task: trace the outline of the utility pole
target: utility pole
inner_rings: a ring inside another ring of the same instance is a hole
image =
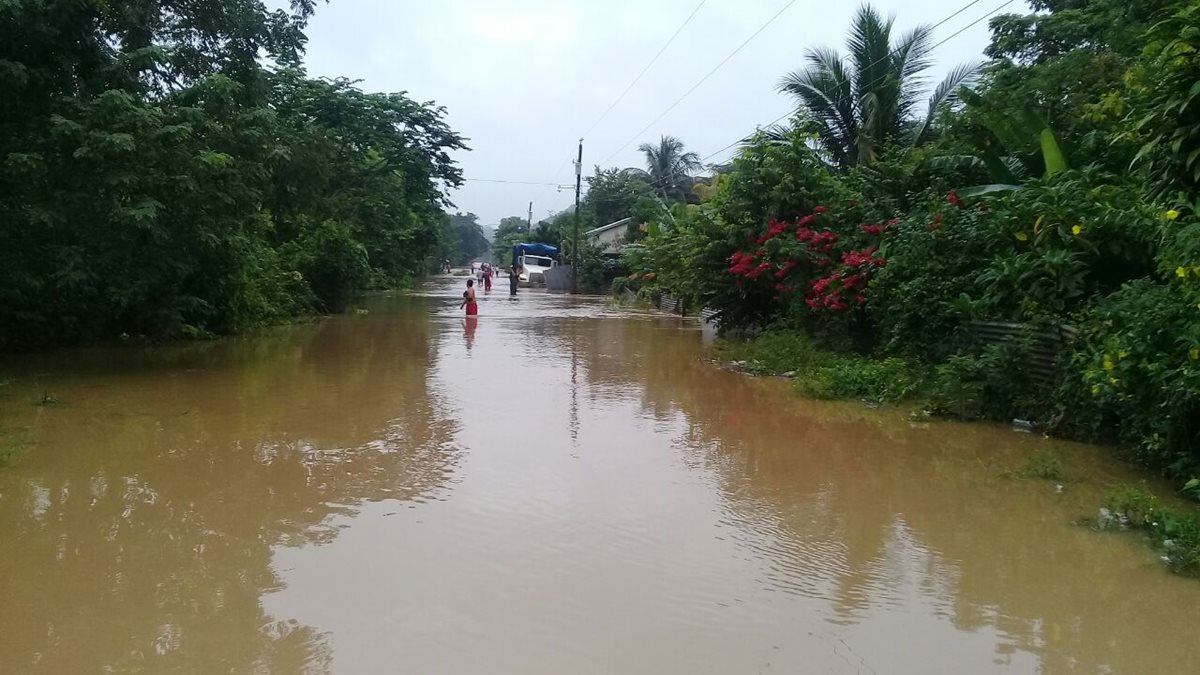
[[[576,180],[575,185],[575,206],[574,229],[572,248],[572,263],[571,292],[574,294],[578,292],[578,276],[581,259],[579,243],[580,215],[580,203],[582,168],[583,139],[579,138],[578,155],[575,165]]]
[[[532,230],[533,204],[530,200],[528,209],[527,228],[527,232],[531,232]]]

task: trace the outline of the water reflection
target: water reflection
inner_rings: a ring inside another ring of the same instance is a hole
[[[336,537],[335,516],[353,512],[362,501],[431,499],[448,486],[458,461],[452,444],[455,427],[437,396],[426,392],[426,376],[435,359],[426,314],[413,311],[402,322],[372,316],[335,319],[258,338],[144,352],[94,350],[76,358],[74,374],[54,375],[54,364],[34,361],[18,367],[17,384],[36,380],[64,402],[21,421],[36,427],[37,449],[19,464],[0,473],[0,585],[0,673],[146,672],[326,673],[330,662],[330,647],[319,630],[262,612],[259,597],[281,585],[271,566],[272,547],[327,543]]]
[[[469,356],[474,344],[475,334],[478,327],[478,316],[470,316],[463,319],[464,337],[466,350]]]
[[[826,620],[847,636],[873,635],[891,613],[905,615],[890,641],[865,641],[858,651],[908,672],[884,646],[906,641],[915,646],[937,631],[932,624],[946,621],[959,632],[995,634],[993,664],[1031,666],[1022,655],[1035,657],[1038,672],[1178,672],[1191,650],[1185,626],[1200,625],[1200,589],[1192,581],[1168,575],[1137,540],[1098,535],[1069,522],[1093,511],[1111,484],[1137,477],[1101,453],[982,425],[913,424],[903,411],[869,411],[856,404],[807,402],[794,398],[781,381],[758,381],[719,370],[706,363],[698,341],[665,333],[661,322],[607,322],[564,339],[585,343],[593,394],[615,401],[639,395],[639,405],[675,437],[673,444],[693,467],[711,473],[726,496],[727,521],[735,526],[742,545],[766,562],[763,587],[827,602]],[[1036,447],[1064,446],[1068,473],[1078,480],[1059,495],[1049,484],[1001,479],[1004,468],[1016,468]],[[953,651],[951,644],[933,643],[930,648]]]

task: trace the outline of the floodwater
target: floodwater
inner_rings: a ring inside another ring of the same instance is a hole
[[[910,422],[906,411],[802,400],[779,380],[757,380],[715,368],[705,357],[703,333],[693,321],[611,308],[601,300],[502,291],[482,299],[479,322],[468,326],[457,312],[460,279],[440,279],[417,294],[369,297],[358,312],[242,338],[181,346],[104,348],[0,362],[0,431],[25,454],[0,472],[0,673],[390,673],[1195,673],[1195,632],[1200,623],[1200,582],[1170,575],[1135,533],[1097,533],[1072,522],[1095,513],[1107,488],[1138,478],[1099,449],[1053,441],[997,426]],[[1038,452],[1057,452],[1068,478],[1063,484],[1004,477]],[[59,402],[34,406],[46,394]]]

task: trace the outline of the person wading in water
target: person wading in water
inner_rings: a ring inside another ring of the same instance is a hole
[[[465,305],[466,311],[466,315],[469,317],[478,315],[478,306],[476,300],[476,292],[473,279],[467,279],[467,289],[463,294],[463,301],[460,305],[461,310]]]
[[[511,268],[509,273],[510,289],[510,295],[516,296],[517,292],[520,272],[520,267],[515,264]]]

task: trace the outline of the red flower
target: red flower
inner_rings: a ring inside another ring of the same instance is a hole
[[[954,190],[951,190],[947,195],[947,202],[953,206],[960,208],[962,208],[962,203],[960,199]]]
[[[879,225],[871,224],[860,224],[860,230],[869,235],[878,235],[882,234],[884,228]]]
[[[765,236],[767,240],[772,239],[786,231],[790,227],[787,223],[775,220],[770,223],[768,231]]]
[[[808,241],[813,237],[814,233],[812,230],[805,226],[802,225],[798,227],[795,237],[797,241]]]
[[[775,274],[775,279],[781,279],[786,276],[798,265],[798,261],[792,260],[788,260]]]
[[[859,267],[872,264],[874,256],[877,250],[876,247],[870,247],[859,251],[849,251],[842,254],[842,264],[849,267]]]
[[[763,262],[746,273],[745,276],[750,279],[756,279],[774,266],[768,262]]]
[[[866,303],[867,299],[863,293],[859,293],[855,296],[855,300],[858,305],[862,305]]]
[[[934,231],[939,230],[942,222],[942,215],[940,211],[935,214],[933,220],[928,227],[929,230]]]
[[[819,205],[813,208],[813,214],[823,214],[828,212],[828,209],[824,206]]]

